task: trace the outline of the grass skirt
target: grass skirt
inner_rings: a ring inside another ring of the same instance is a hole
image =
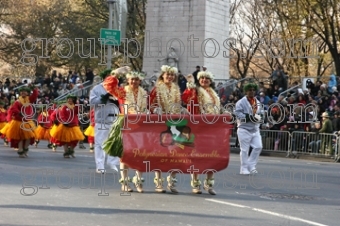
[[[85,135],[89,137],[91,136],[92,137],[96,136],[95,135],[95,131],[94,127],[90,125],[91,126],[88,126],[86,130],[84,132]]]
[[[5,134],[8,129],[9,125],[9,123],[5,123],[7,124],[1,129],[0,130],[1,138],[3,139],[7,136]]]
[[[111,156],[122,157],[123,153],[123,149],[122,132],[121,128],[122,128],[124,120],[124,116],[119,116],[118,118],[113,125],[111,129],[108,137],[106,141],[104,141],[103,145],[103,149],[107,154]]]
[[[85,138],[82,132],[78,126],[69,127],[62,124],[60,124],[57,126],[52,128],[50,132],[51,137],[53,138],[52,141],[54,143],[60,146],[63,145],[68,144],[72,146],[76,146],[78,142],[84,140]]]
[[[7,122],[0,122],[0,131],[7,125]],[[1,133],[2,132],[0,132],[0,133]]]
[[[6,137],[11,140],[22,140],[35,139],[36,137],[35,131],[37,127],[36,126],[33,121],[24,122],[15,120],[11,120],[11,122],[1,130]]]
[[[52,129],[48,129],[43,127],[39,125],[36,131],[36,139],[39,140],[45,140],[50,141],[51,138],[50,131]]]

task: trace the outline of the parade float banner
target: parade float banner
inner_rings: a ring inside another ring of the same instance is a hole
[[[229,162],[230,146],[230,133],[233,126],[230,122],[230,117],[225,115],[162,115],[163,116],[153,115],[142,116],[134,115],[129,115],[124,124],[124,130],[122,130],[123,144],[123,154],[121,160],[131,168],[144,172],[149,172],[157,170],[165,172],[173,170],[186,174],[190,173],[190,169],[194,168],[197,173],[204,173],[211,170],[220,171],[227,168]],[[135,124],[130,123],[135,120]]]

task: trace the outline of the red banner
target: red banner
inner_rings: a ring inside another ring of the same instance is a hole
[[[203,116],[199,115],[167,115],[160,116],[156,115],[141,116],[135,115],[130,115],[124,120],[123,141],[124,152],[121,160],[131,168],[144,172],[149,172],[153,170],[159,170],[163,172],[167,172],[171,170],[179,170],[185,174],[190,173],[190,169],[198,170],[197,173],[201,173],[207,170],[213,170],[220,171],[227,168],[229,162],[230,146],[230,133],[233,126],[230,122],[230,117],[223,115],[207,115]],[[132,125],[132,121],[137,122]]]

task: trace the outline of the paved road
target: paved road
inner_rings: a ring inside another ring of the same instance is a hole
[[[275,225],[338,225],[340,205],[340,164],[334,163],[323,163],[298,159],[292,159],[268,157],[261,157],[258,168],[259,174],[255,176],[247,176],[239,175],[239,157],[232,153],[228,169],[217,174],[215,178],[217,195],[213,196],[206,193],[199,195],[191,194],[190,179],[188,175],[179,175],[179,186],[180,194],[158,194],[153,191],[153,174],[145,174],[145,194],[135,192],[129,195],[121,192],[117,173],[110,172],[104,177],[94,173],[94,157],[88,150],[76,150],[76,159],[63,159],[60,147],[57,154],[46,148],[46,144],[40,143],[37,149],[32,146],[28,158],[24,159],[18,158],[16,152],[0,144],[0,190],[1,194],[0,203],[0,225],[13,226],[35,226],[70,225],[74,226],[139,225],[181,225],[185,226],[208,225],[230,225],[234,226]]]

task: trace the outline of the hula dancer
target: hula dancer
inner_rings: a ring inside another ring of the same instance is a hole
[[[141,81],[145,78],[143,75],[137,72],[129,72],[126,76],[128,81],[128,85],[123,88],[119,86],[119,79],[117,74],[107,77],[104,82],[104,87],[113,97],[117,98],[119,102],[125,104],[120,107],[122,107],[121,112],[127,112],[127,114],[137,114],[143,112],[145,113],[147,109],[147,93],[140,85]],[[112,155],[120,157],[123,151],[122,138],[120,133],[122,120],[117,119],[112,129],[117,131],[111,133],[104,145],[105,149],[103,149]],[[129,186],[130,179],[128,177],[128,166],[120,161],[120,169],[121,177],[120,182],[122,185],[122,191],[126,191],[130,192],[134,191]],[[143,193],[143,184],[144,180],[142,177],[142,172],[136,171],[136,175],[132,178],[132,182],[133,182],[138,192]],[[128,110],[123,108],[124,105],[128,106]],[[116,149],[119,153],[119,154],[115,152]]]
[[[57,117],[59,117],[60,123],[54,130],[51,130],[51,136],[55,139],[57,146],[64,146],[64,155],[63,153],[64,158],[70,158],[71,155],[75,159],[74,153],[74,149],[77,145],[79,141],[84,140],[85,138],[79,127],[78,113],[79,107],[75,105],[77,101],[77,97],[72,95],[67,96],[67,101],[58,112]]]
[[[6,126],[7,122],[7,110],[4,108],[5,104],[4,102],[0,101],[0,134],[2,139],[4,139],[4,142],[6,146],[9,144],[6,145],[6,140],[5,136],[1,133],[1,130]]]
[[[90,124],[84,132],[84,135],[86,135],[88,139],[88,141],[90,148],[90,152],[93,153],[94,151],[94,142],[95,130],[94,126],[95,128],[94,112],[94,108],[92,108],[90,112]]]
[[[11,107],[15,101],[16,100],[11,100],[11,104],[8,108],[6,117],[6,122],[7,122],[4,127],[0,130],[1,138],[5,139],[4,140],[4,145],[7,146],[8,146],[8,145],[10,141],[5,135],[5,134],[9,127],[9,123],[10,123],[12,119],[10,110],[11,108]]]
[[[259,156],[262,150],[262,141],[259,128],[262,119],[260,115],[261,110],[261,103],[255,98],[255,94],[258,89],[258,85],[251,83],[244,85],[244,90],[246,95],[236,103],[235,110],[234,112],[237,118],[237,122],[238,128],[237,133],[240,145],[240,162],[241,160],[240,174],[246,175],[253,174],[257,174],[256,166],[258,161]],[[249,150],[252,146],[252,151],[249,157]]]
[[[150,94],[150,110],[155,114],[181,114],[181,96],[180,89],[176,81],[176,76],[179,70],[175,67],[171,67],[166,65],[161,66],[161,74],[158,79],[155,86],[152,90]],[[175,183],[177,182],[176,173],[172,172],[167,178],[168,185],[167,187],[170,191],[174,193],[178,193]],[[164,178],[161,177],[161,172],[156,172],[156,176],[154,180],[155,186],[155,190],[158,192],[166,192],[163,188],[163,184]],[[157,105],[159,107],[154,107]]]
[[[94,153],[96,168],[96,173],[105,173],[105,159],[107,155],[106,164],[111,168],[118,171],[116,165],[119,165],[119,158],[108,155],[104,152],[103,147],[103,143],[108,137],[111,128],[116,118],[117,114],[119,114],[118,102],[109,97],[113,97],[104,89],[102,82],[91,89],[90,94],[90,105],[95,107],[95,118],[94,116],[95,123],[95,136]],[[107,69],[100,73],[100,78],[104,79],[109,76],[112,70],[111,69]]]
[[[41,108],[41,112],[38,117],[38,127],[36,131],[36,147],[40,140],[47,140],[48,142],[47,148],[52,148],[50,130],[51,132],[52,123],[50,118],[50,114],[48,113],[47,109]]]
[[[188,110],[193,114],[220,114],[220,104],[221,106],[220,99],[214,90],[213,84],[214,80],[214,77],[212,73],[207,71],[202,71],[197,74],[198,86],[195,85],[195,80],[193,76],[189,75],[186,77],[187,81],[187,89],[183,92],[182,97],[183,103],[187,105]],[[213,188],[214,182],[214,172],[208,172],[203,184],[203,188],[211,195],[217,195]],[[193,193],[200,194],[202,193],[201,188],[201,182],[198,177],[198,173],[193,173],[191,183]],[[191,102],[197,106],[191,109]]]
[[[53,133],[55,133],[55,131],[60,123],[59,119],[61,118],[59,116],[57,117],[59,111],[62,107],[62,102],[59,102],[58,105],[55,102],[52,109],[51,111],[50,118],[50,119],[52,123],[52,127],[50,131],[50,135]],[[57,140],[53,137],[51,136],[50,143],[52,144],[52,148],[53,152],[56,152],[57,144]]]
[[[35,87],[31,95],[28,95],[31,93],[31,89],[27,86],[19,89],[20,95],[18,99],[13,104],[10,108],[10,113],[12,119],[7,128],[4,134],[9,139],[11,143],[11,147],[18,148],[18,154],[20,158],[24,158],[28,156],[27,154],[29,150],[28,146],[34,144],[35,138],[35,132],[36,126],[33,121],[34,111],[32,104],[35,104],[39,93],[37,88]]]

